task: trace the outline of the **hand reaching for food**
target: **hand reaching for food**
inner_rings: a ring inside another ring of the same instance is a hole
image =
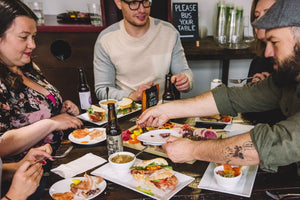
[[[138,124],[141,128],[148,127],[159,127],[166,123],[170,119],[167,114],[160,109],[159,110],[160,105],[158,105],[150,108],[144,111],[139,118],[137,122]]]

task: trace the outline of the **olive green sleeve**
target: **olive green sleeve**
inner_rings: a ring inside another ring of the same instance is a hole
[[[260,81],[255,83],[251,83],[247,84],[242,87],[227,87],[224,85],[214,88],[212,91],[218,110],[221,114],[235,116],[239,113],[250,112],[260,112],[274,109],[279,108],[279,103],[281,95],[281,90],[275,87],[271,79],[268,78],[263,81]]]
[[[266,124],[259,124],[254,127],[250,132],[251,137],[254,144],[258,152],[260,160],[260,166],[262,170],[273,172],[277,171],[278,166],[284,166],[296,162],[300,161],[300,139],[299,135],[300,125],[300,111],[291,117],[272,126],[272,127]]]

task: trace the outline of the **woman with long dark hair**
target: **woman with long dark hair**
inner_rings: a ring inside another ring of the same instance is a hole
[[[36,48],[35,39],[37,32],[36,16],[26,5],[19,0],[0,0],[0,109],[0,132],[2,136],[2,141],[4,148],[0,146],[0,157],[4,158],[2,162],[16,162],[22,159],[31,147],[41,146],[50,143],[54,153],[59,146],[63,135],[62,130],[73,128],[78,128],[82,126],[82,122],[74,116],[79,114],[79,110],[77,106],[70,101],[63,101],[57,89],[47,81],[36,64],[32,60],[32,51]]]

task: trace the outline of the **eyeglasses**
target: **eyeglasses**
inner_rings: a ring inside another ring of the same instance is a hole
[[[147,0],[135,1],[131,1],[121,0],[124,2],[129,5],[130,10],[134,10],[134,11],[139,9],[140,5],[142,4],[144,8],[148,8],[151,7],[152,3],[152,0]]]

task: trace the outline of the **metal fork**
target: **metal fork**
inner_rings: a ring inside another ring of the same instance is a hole
[[[62,158],[68,155],[73,148],[73,146],[70,146],[63,154],[56,156],[51,156],[55,159]]]
[[[294,193],[280,194],[273,194],[268,191],[266,191],[266,194],[272,198],[276,200],[280,200],[283,199],[287,197],[291,197],[294,196],[292,197],[299,196],[300,198],[300,193],[296,194],[298,193]]]
[[[251,79],[253,79],[253,77],[246,77],[248,78],[236,79],[230,79],[228,80],[232,83],[239,84],[246,80]]]

